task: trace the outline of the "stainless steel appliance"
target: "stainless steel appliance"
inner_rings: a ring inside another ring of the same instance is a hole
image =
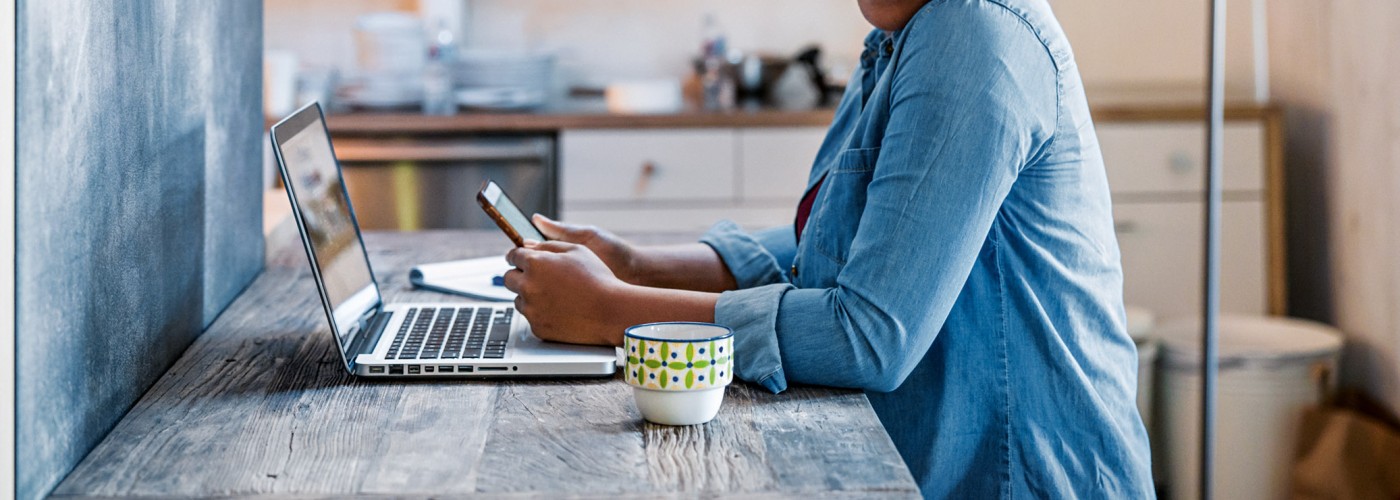
[[[555,141],[551,135],[493,135],[487,136],[370,138],[355,136],[334,138],[335,147],[358,220],[363,229],[395,229],[399,230],[481,228],[495,228],[494,224],[477,205],[474,197],[485,179],[492,179],[502,186],[526,213],[540,213],[552,217],[557,215]]]

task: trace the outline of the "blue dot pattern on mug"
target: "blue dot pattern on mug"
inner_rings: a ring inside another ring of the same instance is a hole
[[[732,374],[730,367],[732,359],[728,352],[732,351],[732,337],[698,342],[648,340],[626,337],[627,366],[624,374],[628,383],[635,386],[657,390],[694,390],[724,386],[731,382]]]

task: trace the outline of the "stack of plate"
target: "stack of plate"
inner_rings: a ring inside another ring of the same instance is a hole
[[[540,106],[547,102],[551,90],[555,58],[553,54],[540,52],[485,50],[469,50],[461,53],[454,72],[455,82],[458,88],[456,95],[458,103],[464,107],[480,109],[522,109]]]
[[[425,31],[421,20],[414,16],[397,12],[382,12],[363,15],[358,18],[354,33],[358,72],[350,77],[340,97],[351,105],[372,108],[395,108],[419,105],[423,98],[422,76],[426,62],[426,44]]]

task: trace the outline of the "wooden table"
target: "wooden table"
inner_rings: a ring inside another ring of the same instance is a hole
[[[728,388],[723,409],[715,420],[703,426],[671,427],[644,423],[632,402],[631,390],[621,379],[534,381],[366,381],[348,377],[333,346],[299,242],[286,223],[269,240],[268,268],[247,291],[200,337],[54,492],[55,497],[362,496],[558,498],[563,496],[644,498],[709,496],[890,498],[918,496],[918,489],[866,399],[860,392],[797,386],[778,396],[739,381]],[[368,248],[387,301],[456,301],[450,296],[410,289],[406,270],[415,263],[496,254],[509,243],[496,232],[367,233]],[[693,241],[694,235],[652,235],[633,239],[656,242]]]

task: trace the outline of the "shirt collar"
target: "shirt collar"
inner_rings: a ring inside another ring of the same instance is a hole
[[[902,30],[897,30],[892,32],[888,32],[874,28],[866,37],[864,41],[864,49],[861,55],[861,67],[868,70],[874,66],[876,60],[883,57],[887,57],[893,53],[894,42],[899,36]]]

